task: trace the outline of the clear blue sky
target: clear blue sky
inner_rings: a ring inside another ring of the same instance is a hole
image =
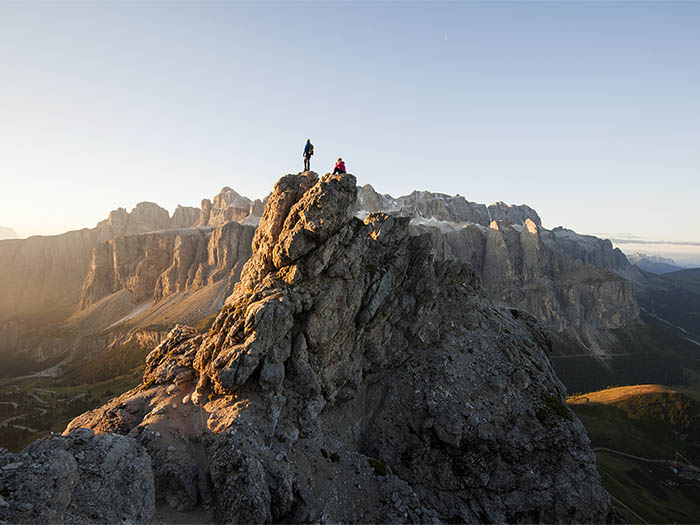
[[[473,201],[527,203],[538,210],[547,228],[562,224],[581,232],[603,232],[669,240],[700,242],[700,3],[649,2],[435,3],[240,3],[0,2],[0,225],[13,227],[22,236],[93,226],[112,209],[150,199],[171,210],[178,204],[195,205],[227,184],[248,197],[263,197],[281,174],[300,170],[303,141],[310,136],[317,150],[311,167],[325,173],[340,154],[359,181],[396,195],[419,189],[461,194]]]

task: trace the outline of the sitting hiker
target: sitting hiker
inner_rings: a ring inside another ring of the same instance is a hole
[[[342,158],[339,157],[335,165],[334,169],[333,174],[337,174],[339,173],[343,174],[346,173],[346,169],[345,164],[342,159]]]

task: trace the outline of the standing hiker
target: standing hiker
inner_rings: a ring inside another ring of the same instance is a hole
[[[312,143],[311,145],[310,139],[307,139],[304,149],[303,155],[304,161],[304,171],[310,171],[310,158],[314,152],[314,147]]]
[[[344,161],[339,157],[335,165],[334,169],[333,174],[337,174],[338,173],[342,174],[346,173],[346,169]]]

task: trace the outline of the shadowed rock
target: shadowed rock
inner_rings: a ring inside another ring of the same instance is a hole
[[[0,520],[12,523],[139,523],[150,521],[154,515],[154,488],[151,461],[144,448],[128,437],[112,434],[95,435],[90,429],[82,429],[63,437],[54,437],[35,442],[19,454],[12,454],[0,449]]]

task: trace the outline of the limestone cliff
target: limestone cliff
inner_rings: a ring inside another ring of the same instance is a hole
[[[149,263],[141,263],[140,259],[127,263],[123,258],[112,265],[119,268],[112,275],[92,276],[89,283],[84,282],[95,260],[103,262],[112,248],[99,245],[122,237],[169,230],[190,230],[199,226],[220,227],[231,221],[244,221],[254,226],[262,212],[262,201],[248,199],[225,186],[214,198],[214,205],[206,198],[201,208],[178,206],[171,217],[166,210],[154,203],[141,202],[130,212],[123,208],[111,211],[107,219],[99,222],[95,228],[78,230],[55,236],[36,236],[26,239],[0,240],[0,289],[4,290],[0,302],[0,321],[31,316],[51,321],[64,319],[78,307],[82,308],[94,302],[96,295],[83,291],[86,285],[102,298],[109,290],[115,291],[122,288],[138,290],[139,296],[148,296],[147,288],[153,289],[153,272],[162,265],[163,258],[168,259],[163,271],[172,264],[172,256],[156,255],[155,243],[174,248],[174,242],[178,235],[182,236],[181,250],[188,250],[184,245],[202,235],[201,231],[163,233],[159,242],[154,236],[121,242],[121,253],[126,256],[131,250],[140,258],[145,254],[146,243],[149,247]],[[127,284],[122,278],[124,270],[130,280],[135,267],[125,270],[125,266],[140,264],[138,281],[145,283],[144,288],[134,282]],[[218,268],[217,255],[207,253],[206,243],[204,253],[209,259],[209,266]],[[201,277],[188,280],[208,280],[202,272]],[[182,288],[182,282],[174,287]]]
[[[495,307],[482,293],[476,273],[459,262],[434,260],[430,236],[409,236],[408,219],[377,213],[360,220],[352,217],[357,193],[353,176],[306,174],[283,176],[268,200],[240,281],[207,335],[179,325],[148,357],[142,386],[71,422],[65,434],[81,427],[130,435],[148,451],[154,471],[155,497],[180,510],[204,508],[213,520],[224,522],[604,522],[618,519],[596,473],[594,456],[581,423],[563,402],[563,389],[546,357],[547,338],[534,319],[520,311]]]
[[[214,197],[213,202],[208,199],[204,199],[201,204],[201,211],[195,226],[220,226],[230,221],[242,222],[247,218],[251,216],[256,217],[260,217],[262,213],[262,201],[258,200],[253,201],[240,195],[229,187],[225,187]]]
[[[99,243],[122,236],[170,228],[174,223],[179,224],[195,217],[191,210],[179,209],[171,220],[167,211],[154,203],[141,202],[129,213],[123,208],[112,211],[107,219],[98,223],[95,228],[78,230],[54,236],[34,236],[27,239],[0,241],[0,287],[3,291],[0,301],[0,321],[13,317],[34,316],[42,315],[44,319],[54,320],[64,318],[71,314],[80,301],[82,285],[90,265],[93,247]]]
[[[458,223],[467,222],[487,226],[494,219],[505,219],[513,223],[524,223],[525,219],[529,219],[539,226],[541,222],[539,217],[535,210],[526,205],[508,205],[502,202],[486,205],[468,201],[460,195],[453,196],[444,194],[425,191],[414,191],[409,195],[395,198],[377,193],[371,185],[367,184],[361,188],[358,194],[357,210],[366,212],[381,211],[402,216],[407,216],[417,219],[430,219]]]
[[[198,228],[171,230],[120,237],[97,245],[94,249],[91,264],[83,286],[79,307],[83,309],[120,290],[129,290],[138,304],[151,299],[157,301],[182,290],[195,290],[223,279],[231,281],[227,288],[230,293],[243,265],[250,255],[250,248],[254,227],[229,222],[218,228]]]
[[[599,352],[599,339],[604,338],[606,330],[628,327],[639,323],[639,309],[635,296],[633,283],[643,278],[618,249],[614,249],[610,241],[582,235],[560,227],[549,230],[544,229],[536,212],[527,205],[509,205],[499,202],[488,206],[470,202],[462,197],[424,192],[414,192],[408,196],[396,198],[376,193],[371,186],[367,185],[360,190],[356,207],[358,216],[364,216],[367,210],[410,216],[412,231],[416,234],[428,232],[432,235],[434,249],[438,258],[467,262],[476,270],[489,297],[501,304],[520,308],[545,321],[557,332],[568,332],[590,350]]]

